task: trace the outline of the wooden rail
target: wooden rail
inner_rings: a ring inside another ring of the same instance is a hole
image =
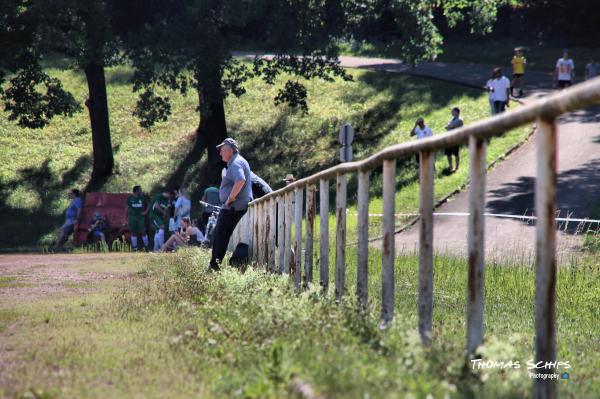
[[[383,214],[381,319],[383,328],[393,320],[395,280],[394,275],[395,253],[394,221],[396,181],[395,177],[396,159],[420,154],[420,170],[419,296],[418,301],[419,331],[423,345],[430,345],[432,337],[433,285],[433,249],[434,153],[448,147],[469,143],[470,171],[468,237],[468,256],[466,352],[468,356],[474,355],[483,341],[484,309],[484,232],[486,140],[534,120],[537,126],[536,233],[536,294],[535,299],[536,361],[556,361],[556,239],[555,235],[557,130],[555,119],[562,114],[600,103],[600,77],[533,102],[518,109],[426,139],[391,146],[361,161],[343,163],[297,181],[250,203],[249,211],[239,224],[231,244],[246,240],[251,248],[251,259],[270,271],[288,274],[293,266],[295,287],[308,286],[313,280],[313,239],[316,185],[319,185],[320,240],[319,257],[319,282],[325,293],[329,291],[329,194],[331,181],[335,179],[336,188],[335,265],[335,298],[342,301],[345,295],[347,178],[350,173],[358,173],[358,237],[356,294],[360,308],[364,309],[368,303],[368,226],[369,180],[370,170],[383,166]],[[533,395],[537,398],[556,398],[556,382],[550,379],[535,379]],[[306,195],[305,230],[303,234],[304,191]],[[302,246],[306,249],[302,263]],[[545,369],[550,375],[554,369]],[[296,238],[292,243],[292,231]]]

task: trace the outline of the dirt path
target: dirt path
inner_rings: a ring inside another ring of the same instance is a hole
[[[92,283],[108,280],[124,278],[131,269],[132,260],[135,260],[135,255],[127,254],[62,254],[60,255],[0,255],[0,308],[35,300],[44,299],[58,293],[73,294],[93,290]]]
[[[95,254],[26,255],[0,255],[0,386],[5,378],[4,370],[8,370],[14,366],[14,353],[10,345],[10,338],[22,329],[19,312],[33,303],[49,300],[74,297],[78,297],[95,292],[118,280],[125,279],[135,271],[142,255],[120,253],[116,254],[108,254],[99,253]]]

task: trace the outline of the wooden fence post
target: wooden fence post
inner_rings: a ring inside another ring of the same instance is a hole
[[[293,192],[290,191],[285,194],[285,237],[284,258],[283,273],[288,274],[290,273],[290,265],[292,257],[292,229],[293,217],[292,210]]]
[[[285,249],[286,245],[285,236],[285,193],[277,198],[278,213],[277,214],[277,234],[278,256],[278,273],[281,274],[285,272]]]
[[[357,276],[357,296],[360,308],[363,310],[367,307],[368,301],[368,250],[369,238],[368,234],[369,216],[369,171],[360,171],[358,175],[358,231]]]
[[[303,188],[296,188],[295,191],[295,257],[294,283],[297,290],[300,288],[301,280],[302,258],[302,241],[303,237],[302,230],[303,197]]]
[[[483,336],[484,304],[484,270],[485,220],[484,213],[485,209],[486,143],[486,139],[477,139],[471,136],[469,140],[470,172],[468,233],[468,283],[467,306],[467,355],[474,354],[478,346],[482,344]]]
[[[556,206],[557,152],[557,128],[554,120],[549,120],[539,117],[536,122],[537,126],[537,167],[535,209],[537,217],[536,226],[536,312],[535,316],[536,338],[536,361],[552,362],[556,361],[556,276],[556,224],[555,220]],[[545,379],[538,378],[534,380],[534,398],[539,399],[556,399],[556,381],[549,378]],[[535,371],[544,374],[554,374],[556,369],[542,369]]]
[[[277,206],[277,198],[271,198],[269,201],[269,246],[268,265],[268,269],[270,272],[274,272],[276,263],[275,258],[277,226],[276,222]]]
[[[329,282],[329,232],[328,228],[329,208],[329,181],[325,179],[320,179],[319,197],[320,203],[320,251],[319,256],[320,280],[320,284],[322,287],[324,292],[328,292]]]
[[[432,327],[433,295],[433,231],[434,179],[434,157],[432,152],[420,152],[420,229],[419,244],[420,248],[419,253],[419,298],[418,302],[419,324],[419,329],[422,345],[431,345]]]
[[[258,237],[257,244],[257,262],[261,267],[264,263],[264,250],[263,252],[264,244],[264,237],[263,233],[264,219],[264,202],[261,202],[256,205],[257,209],[258,218],[257,219],[257,233]]]
[[[255,257],[254,244],[256,239],[254,235],[254,219],[255,205],[250,205],[248,213],[249,215],[247,225],[248,242],[249,250],[249,260],[254,263]]]
[[[343,299],[345,287],[345,270],[346,266],[345,262],[346,248],[346,213],[347,191],[347,176],[344,174],[337,176],[336,193],[336,251],[335,290],[336,300],[340,301]]]
[[[382,327],[385,327],[393,319],[394,309],[394,287],[395,283],[394,274],[395,252],[395,237],[394,233],[395,227],[395,174],[396,162],[393,158],[392,160],[384,160],[383,165],[383,205],[384,209],[383,226],[383,239],[382,270],[382,310],[381,315]]]
[[[306,226],[305,249],[305,254],[304,261],[305,259],[304,284],[306,288],[312,282],[313,278],[313,255],[314,251],[313,246],[314,229],[315,207],[315,193],[316,189],[315,185],[310,185],[307,187],[306,202]]]

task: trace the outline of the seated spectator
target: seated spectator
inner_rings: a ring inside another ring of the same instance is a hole
[[[204,235],[196,225],[196,220],[192,224],[189,217],[182,217],[182,226],[180,230],[174,233],[160,249],[160,252],[164,252],[170,249],[174,250],[180,247],[185,247],[190,245],[195,246],[200,246],[205,240]]]
[[[88,242],[90,243],[103,242],[108,245],[107,234],[109,227],[107,218],[96,211],[90,223],[90,227],[88,229]]]

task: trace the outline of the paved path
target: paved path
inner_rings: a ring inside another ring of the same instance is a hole
[[[600,199],[600,107],[563,115],[559,120],[559,150],[558,207],[561,217],[588,218],[591,206]],[[487,174],[486,212],[495,214],[532,215],[534,207],[535,162],[535,134],[527,143],[513,153],[510,157]],[[345,66],[409,74],[451,81],[474,87],[483,87],[493,67],[473,64],[426,63],[413,68],[396,60],[353,57],[341,57],[341,64]],[[524,257],[529,257],[534,252],[534,225],[516,220],[486,217],[486,249],[488,260],[498,255],[506,261],[507,257],[519,262]],[[436,216],[434,220],[434,247],[437,252],[461,255],[466,254],[467,218],[454,216]],[[564,261],[581,246],[581,238],[577,233],[577,223],[557,225],[559,254]],[[526,99],[542,96],[551,90],[551,76],[545,73],[528,71],[526,85]],[[410,229],[396,236],[396,247],[398,252],[413,251],[418,247],[418,224]],[[436,212],[468,212],[468,194],[464,191],[439,208]]]

